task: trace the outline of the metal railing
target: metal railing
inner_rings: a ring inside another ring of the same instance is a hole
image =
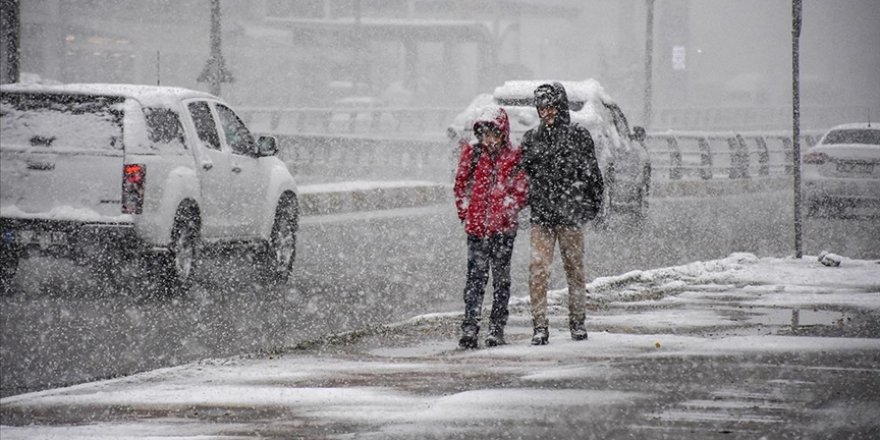
[[[451,182],[456,160],[456,145],[445,139],[378,138],[347,136],[295,135],[274,133],[279,142],[280,156],[288,165],[301,183],[320,183],[349,180],[427,180],[437,182]],[[793,171],[792,142],[789,134],[782,132],[704,132],[669,131],[649,134],[644,144],[651,157],[654,181],[703,181],[777,178],[791,176]],[[818,141],[821,131],[804,131],[801,138],[804,150]]]
[[[396,107],[294,108],[290,109],[246,107],[238,111],[254,132],[271,133],[278,137],[282,156],[302,183],[318,183],[358,179],[393,180],[429,180],[437,182],[450,182],[457,157],[455,145],[446,138],[446,127],[461,108]],[[792,175],[792,144],[790,136],[790,108],[660,109],[656,113],[658,126],[673,125],[681,129],[664,131],[652,130],[644,144],[651,157],[654,180],[660,182],[703,182],[721,179],[731,180],[780,178]],[[824,129],[842,122],[863,120],[869,112],[864,108],[807,107],[801,115],[823,116],[827,118],[804,125],[801,140],[804,150],[816,143]],[[731,129],[758,126],[760,130]],[[698,127],[703,131],[686,131]],[[876,108],[872,114],[880,114]]]
[[[670,131],[658,133],[650,133],[644,144],[652,159],[653,175],[662,179],[675,180],[744,179],[755,178],[789,176],[793,173],[793,151],[791,134],[783,132],[768,132],[764,133],[748,132],[703,132]],[[816,144],[821,136],[822,132],[816,131],[803,131],[801,135],[801,143],[805,149]]]

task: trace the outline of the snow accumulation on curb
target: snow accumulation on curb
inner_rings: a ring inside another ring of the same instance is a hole
[[[618,301],[636,301],[661,298],[680,293],[694,286],[717,290],[726,287],[743,287],[745,292],[760,292],[764,290],[777,294],[784,294],[782,298],[763,299],[767,303],[773,300],[781,300],[788,305],[820,303],[826,299],[833,303],[836,296],[833,291],[852,290],[864,292],[858,298],[857,305],[871,309],[880,309],[880,261],[857,260],[826,253],[816,256],[805,256],[801,259],[790,258],[760,258],[750,253],[733,253],[724,259],[696,262],[683,265],[649,270],[636,270],[621,275],[597,278],[586,286],[592,301],[599,304]],[[568,292],[566,288],[548,291],[548,304],[558,306],[566,303]],[[528,297],[511,297],[511,305],[528,304]],[[829,254],[834,256],[837,266],[828,266],[822,262]],[[837,298],[847,305],[853,305],[854,301]]]

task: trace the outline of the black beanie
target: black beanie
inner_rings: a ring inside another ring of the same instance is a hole
[[[543,84],[537,87],[534,92],[536,107],[554,107],[558,109],[565,108],[563,101],[565,100],[565,93],[560,83],[551,84]]]

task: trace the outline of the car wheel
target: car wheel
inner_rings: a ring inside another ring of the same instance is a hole
[[[10,290],[12,281],[18,269],[20,258],[20,252],[12,246],[3,246],[0,250],[0,292],[5,294]]]
[[[194,209],[178,210],[171,235],[171,240],[167,253],[157,257],[157,265],[158,277],[164,291],[171,294],[178,292],[185,293],[192,287],[200,238],[200,223],[198,215]]]
[[[296,253],[297,207],[295,201],[289,200],[279,204],[270,237],[258,260],[260,274],[264,281],[273,284],[285,283],[289,279]]]
[[[638,204],[636,210],[636,214],[639,219],[645,219],[648,217],[648,213],[650,206],[650,169],[645,169],[643,182],[639,190],[638,199]]]
[[[614,200],[614,179],[615,179],[613,167],[612,165],[606,172],[606,176],[604,184],[604,191],[602,197],[602,206],[595,220],[595,226],[602,230],[607,229],[610,222],[613,210],[612,204]]]

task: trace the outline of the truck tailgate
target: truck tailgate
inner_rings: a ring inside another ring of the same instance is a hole
[[[123,219],[121,212],[121,197],[123,152],[97,151],[38,152],[28,151],[10,151],[0,148],[0,213],[3,217],[64,220],[91,222],[117,222]]]
[[[121,214],[122,171],[124,158],[123,137],[124,97],[68,93],[13,92],[0,95],[0,201],[0,216],[7,218],[44,219],[89,222],[120,222],[131,218]]]

